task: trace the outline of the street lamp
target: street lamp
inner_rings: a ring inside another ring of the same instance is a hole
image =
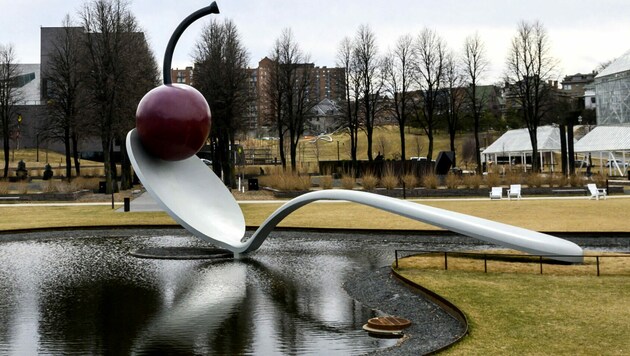
[[[19,150],[20,138],[20,127],[22,120],[23,119],[21,114],[19,112],[17,115],[17,122],[18,124],[16,142],[17,140],[16,149]]]

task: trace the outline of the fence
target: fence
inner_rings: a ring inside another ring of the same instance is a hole
[[[488,260],[495,261],[501,260],[506,261],[523,261],[531,263],[535,262],[539,265],[539,269],[541,276],[543,273],[543,266],[552,262],[558,264],[563,262],[552,260],[553,257],[576,257],[571,255],[538,255],[522,254],[500,253],[476,252],[439,251],[435,250],[401,250],[397,249],[395,252],[395,266],[399,269],[399,259],[402,258],[401,253],[411,253],[414,255],[407,255],[403,257],[419,256],[419,255],[443,256],[443,262],[444,270],[448,270],[448,259],[449,255],[453,257],[465,257],[477,259],[483,259],[484,267],[484,273],[488,273]],[[595,259],[596,270],[597,276],[600,276],[600,260],[611,258],[630,258],[630,254],[606,254],[604,255],[585,255],[583,259]],[[630,267],[628,271],[630,274]]]

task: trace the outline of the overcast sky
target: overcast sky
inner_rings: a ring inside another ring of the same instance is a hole
[[[231,19],[236,23],[250,56],[250,66],[256,67],[258,61],[268,54],[274,42],[284,28],[291,28],[301,47],[317,66],[335,66],[337,46],[345,36],[353,36],[360,24],[368,24],[375,32],[381,54],[393,45],[398,37],[404,34],[416,35],[425,27],[435,30],[454,51],[461,51],[465,37],[477,32],[485,43],[491,67],[485,82],[492,82],[501,78],[511,39],[514,35],[519,21],[541,21],[548,31],[554,55],[560,62],[559,79],[568,74],[589,73],[601,63],[619,56],[630,49],[630,1],[626,0],[423,0],[392,0],[388,1],[358,0],[326,0],[312,1],[290,0],[218,0],[221,14],[212,16]],[[13,44],[20,63],[40,63],[40,26],[49,27],[60,26],[64,15],[68,13],[78,19],[77,12],[87,0],[0,0],[0,44]],[[206,0],[131,0],[130,7],[147,36],[160,65],[166,45],[174,28],[189,14],[211,3]],[[172,65],[181,68],[191,64],[192,51],[202,26],[208,22],[207,17],[190,26],[178,43]]]

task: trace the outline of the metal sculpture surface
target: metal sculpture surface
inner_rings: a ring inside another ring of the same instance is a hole
[[[569,241],[545,234],[489,220],[370,193],[346,190],[326,190],[307,193],[291,200],[275,211],[250,238],[245,238],[245,224],[243,215],[235,199],[219,178],[195,155],[197,142],[179,140],[171,137],[166,142],[157,140],[155,136],[179,131],[178,125],[184,126],[183,130],[194,131],[196,126],[205,135],[206,125],[205,112],[209,131],[210,113],[192,93],[192,99],[175,104],[166,110],[156,107],[170,101],[168,97],[181,95],[178,91],[192,92],[180,85],[176,87],[171,84],[169,67],[176,41],[188,25],[205,14],[218,13],[218,9],[214,1],[209,7],[199,10],[182,22],[171,38],[164,61],[164,85],[151,91],[142,99],[137,112],[137,128],[127,134],[126,143],[131,162],[136,173],[147,190],[170,216],[198,238],[238,254],[251,252],[258,249],[276,225],[292,212],[309,203],[320,200],[344,200],[366,205],[510,248],[538,255],[556,255],[555,259],[571,262],[582,262],[583,251],[579,246]],[[189,104],[196,107],[189,115],[201,117],[197,120],[181,115]],[[141,131],[140,127],[149,125],[153,129]]]

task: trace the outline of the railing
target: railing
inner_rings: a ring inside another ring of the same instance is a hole
[[[488,260],[494,261],[498,260],[509,261],[509,260],[524,259],[530,263],[537,262],[539,265],[540,274],[543,275],[543,261],[552,262],[557,265],[561,263],[556,260],[551,260],[550,257],[576,257],[571,255],[541,255],[523,254],[501,253],[477,252],[440,251],[436,250],[417,250],[395,249],[395,266],[399,269],[399,258],[423,255],[443,256],[443,260],[444,270],[448,270],[448,259],[449,255],[453,257],[466,257],[479,259],[483,259],[484,265],[484,273],[488,273]],[[600,276],[600,259],[607,258],[630,258],[630,253],[626,254],[584,255],[584,259],[594,258],[596,261],[597,276]],[[410,255],[400,256],[402,253],[411,253]]]

